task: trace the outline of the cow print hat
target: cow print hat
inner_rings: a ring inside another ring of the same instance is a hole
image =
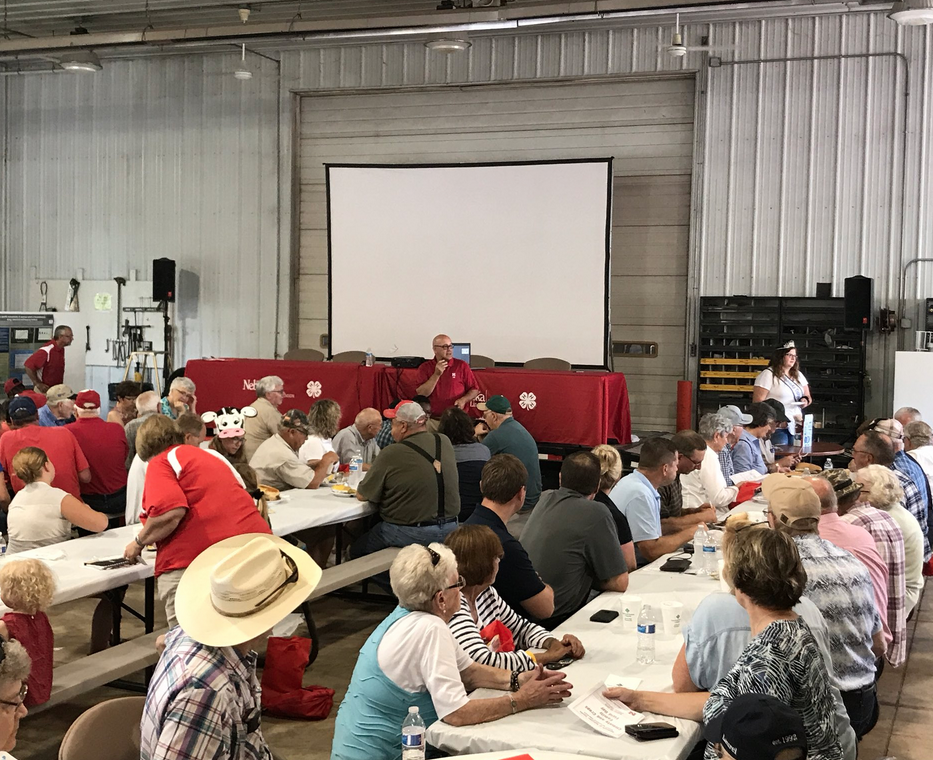
[[[202,421],[206,423],[215,422],[215,435],[221,438],[239,437],[245,435],[243,425],[246,417],[253,417],[258,414],[253,407],[247,406],[239,410],[234,407],[224,407],[216,412],[207,412],[201,415]]]

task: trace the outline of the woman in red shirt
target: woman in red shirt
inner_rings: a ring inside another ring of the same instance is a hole
[[[0,570],[0,600],[12,610],[0,619],[0,636],[5,640],[15,639],[23,645],[33,664],[27,681],[28,691],[24,700],[25,707],[31,707],[45,703],[50,697],[53,674],[54,635],[45,611],[51,605],[55,591],[54,576],[42,561],[34,559],[22,559],[8,561]]]

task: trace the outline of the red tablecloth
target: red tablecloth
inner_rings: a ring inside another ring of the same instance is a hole
[[[614,440],[624,444],[631,441],[630,412],[625,379],[623,373],[540,371],[517,368],[474,370],[482,392],[478,400],[500,393],[511,401],[515,418],[523,424],[538,442],[590,446]],[[260,377],[273,374],[284,378],[286,395],[282,409],[297,407],[306,410],[317,398],[334,398],[343,410],[342,426],[350,423],[360,409],[371,406],[381,410],[394,398],[410,398],[414,393],[415,370],[400,370],[380,365],[369,368],[353,364],[325,362],[290,362],[279,360],[214,359],[188,361],[185,374],[196,383],[199,411],[215,410],[225,405],[243,406],[255,399],[254,384]]]

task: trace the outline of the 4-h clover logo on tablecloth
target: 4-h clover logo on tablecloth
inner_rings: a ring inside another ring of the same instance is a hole
[[[535,394],[531,392],[521,392],[519,399],[519,403],[520,407],[526,410],[532,410],[536,407],[537,403]]]
[[[322,386],[320,382],[316,381],[310,381],[306,387],[306,392],[308,397],[313,398],[319,398],[322,394]]]

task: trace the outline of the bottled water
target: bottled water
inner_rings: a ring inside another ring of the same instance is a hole
[[[637,638],[636,661],[640,664],[647,665],[652,664],[655,660],[655,637],[656,623],[653,611],[650,605],[643,605],[642,609],[637,622]]]
[[[702,556],[701,565],[703,569],[701,575],[708,576],[718,569],[718,562],[716,538],[713,531],[707,531],[702,549]]]
[[[418,706],[411,706],[401,728],[402,748],[401,756],[402,760],[425,760],[425,723],[420,715]]]
[[[704,547],[708,537],[708,531],[705,524],[700,523],[697,528],[694,534],[693,541],[694,552],[693,559],[693,564],[697,575],[708,575],[709,573],[705,563],[704,551]]]
[[[828,471],[834,469],[833,463],[831,458],[827,458],[825,461],[823,468],[824,471]]]
[[[356,490],[362,478],[363,461],[358,451],[356,451],[351,458],[349,465],[348,485]]]
[[[5,553],[7,549],[7,544],[5,538],[0,533],[0,555],[6,554]]]
[[[374,366],[374,357],[371,349],[367,349],[365,356],[365,366],[370,367]]]

